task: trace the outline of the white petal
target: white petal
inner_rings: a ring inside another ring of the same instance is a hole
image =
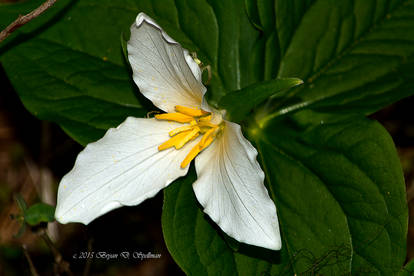
[[[143,95],[152,101],[154,105],[166,112],[174,112],[175,105],[182,105],[194,108],[200,108],[201,102],[206,89],[201,81],[201,74],[200,70],[195,62],[183,48],[163,31],[153,20],[141,12],[137,18],[135,23],[131,26],[131,37],[128,43],[128,56],[133,72],[133,78]]]
[[[178,151],[173,148],[162,151],[158,151],[157,147],[170,138],[168,132],[182,124],[175,123],[153,119],[143,119],[130,117],[116,128],[109,129],[103,138],[87,146],[78,156],[73,169],[64,176],[59,186],[56,212],[55,217],[60,223],[75,222],[81,222],[85,224],[113,209],[125,205],[136,205],[148,198],[152,197],[160,190],[179,177],[187,174],[188,168],[181,169],[179,165],[198,140],[194,140]]]
[[[198,156],[195,163],[198,179],[193,185],[196,196],[207,214],[230,236],[241,242],[270,249],[277,250],[281,249],[281,242],[278,222],[275,205],[269,196],[264,184],[264,174],[256,160],[257,152],[247,139],[242,136],[240,125],[227,121],[221,137],[217,137],[215,142]]]

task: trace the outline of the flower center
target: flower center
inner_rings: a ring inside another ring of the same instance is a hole
[[[159,120],[164,120],[173,121],[185,124],[187,124],[183,126],[175,129],[169,132],[171,138],[159,146],[158,147],[159,151],[174,147],[178,150],[184,146],[188,142],[195,139],[201,134],[203,135],[200,141],[191,150],[182,162],[181,164],[181,168],[185,168],[201,151],[209,146],[214,140],[217,135],[222,129],[224,125],[221,118],[212,118],[218,115],[199,109],[195,109],[182,106],[175,106],[175,113],[168,113],[155,115],[155,118]]]

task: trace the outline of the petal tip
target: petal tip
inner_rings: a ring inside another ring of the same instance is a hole
[[[282,246],[281,240],[279,235],[277,238],[276,236],[276,240],[272,241],[272,243],[267,247],[266,248],[273,250],[277,250],[277,251],[281,250]]]
[[[143,12],[140,12],[137,16],[135,22],[131,27],[131,33],[133,28],[140,28],[143,23],[144,22],[145,22],[153,27],[154,27],[160,31],[163,37],[168,43],[173,44],[178,44],[175,40],[170,37],[153,19]]]
[[[145,21],[158,27],[159,27],[150,17],[143,12],[140,12],[137,16],[135,22],[135,23],[138,28],[143,22],[144,21]]]
[[[59,203],[56,207],[55,216],[56,221],[60,223],[60,224],[77,223],[81,223],[85,225],[86,225],[90,222],[75,217],[70,215],[71,210],[63,210],[63,209]]]
[[[282,246],[281,238],[279,234],[275,232],[275,236],[271,238],[265,239],[255,238],[254,240],[249,238],[248,239],[244,239],[240,238],[239,242],[245,243],[251,245],[264,248],[265,249],[273,250],[277,251],[281,250]]]

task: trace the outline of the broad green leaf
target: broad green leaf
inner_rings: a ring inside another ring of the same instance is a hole
[[[281,56],[284,55],[297,28],[301,21],[303,16],[306,12],[316,0],[293,0],[289,1],[283,0],[274,0],[276,13],[276,23],[280,46]]]
[[[208,3],[211,7],[218,25],[217,31],[217,50],[214,61],[210,61],[213,73],[213,79],[211,84],[208,88],[208,96],[212,105],[216,104],[223,95],[228,92],[240,89],[257,81],[256,72],[256,67],[252,66],[250,56],[259,50],[255,48],[255,43],[259,38],[259,33],[250,23],[246,15],[245,10],[244,2],[239,0],[219,1],[215,1],[209,0]],[[202,20],[195,31],[201,34],[209,30],[203,30],[207,22]],[[214,82],[214,75],[216,71],[218,75],[218,79]],[[186,0],[187,6],[195,1]],[[194,21],[187,23],[195,27]],[[222,82],[222,88],[217,87]],[[198,5],[203,2],[198,0]],[[206,43],[211,45],[211,40]],[[186,15],[183,11],[180,15]],[[221,88],[224,91],[218,92]]]
[[[272,95],[280,94],[288,89],[303,83],[302,80],[295,78],[282,78],[258,83],[248,86],[240,90],[234,91],[225,95],[220,101],[219,106],[227,111],[226,116],[227,119],[234,122],[241,122],[249,113],[253,109]]]
[[[23,28],[16,40],[28,40],[15,47],[6,46],[0,50],[5,51],[0,57],[2,63],[13,85],[27,108],[38,117],[56,122],[74,138],[81,143],[85,144],[102,136],[106,129],[118,125],[128,116],[143,116],[147,112],[137,98],[137,91],[130,79],[130,73],[123,60],[121,53],[119,41],[120,31],[124,24],[130,24],[134,18],[126,16],[131,14],[129,10],[118,9],[120,21],[110,10],[86,1],[58,1],[54,7],[36,20],[28,24],[27,28]],[[0,9],[7,9],[1,5]],[[57,16],[60,20],[56,23]],[[37,25],[37,31],[33,32]],[[41,26],[47,26],[44,30]]]
[[[252,25],[256,28],[262,31],[263,31],[263,27],[261,21],[260,23],[260,18],[257,5],[257,1],[249,0],[245,0],[245,6],[247,15]]]
[[[55,209],[53,206],[43,203],[37,203],[28,208],[24,213],[24,219],[26,223],[33,226],[38,224],[42,222],[49,222],[54,221],[54,217]]]
[[[304,80],[306,84],[292,91],[289,104],[284,101],[276,103],[279,114],[286,114],[286,109],[290,112],[305,107],[324,112],[350,111],[361,114],[369,114],[383,107],[404,97],[414,94],[414,1],[388,1],[384,0],[376,1],[359,0],[355,1],[343,1],[317,0],[305,13],[293,35],[290,43],[280,65],[279,77],[297,77]]]
[[[333,275],[368,273],[390,275],[400,270],[405,258],[407,226],[407,209],[403,176],[392,140],[380,124],[364,118],[354,120],[320,125],[304,129],[297,127],[288,120],[281,122],[274,121],[265,129],[250,132],[260,154],[261,164],[266,174],[266,180],[270,194],[276,204],[284,243],[281,251],[277,254],[263,250],[240,250],[235,252],[225,243],[224,234],[200,211],[190,185],[196,178],[194,174],[173,184],[166,190],[162,221],[165,239],[168,247],[177,262],[187,274],[212,275],[227,269],[238,275],[288,275],[306,273]]]
[[[88,54],[73,50],[59,43],[53,43],[49,40],[37,38],[30,41],[14,49],[12,55],[6,54],[3,61],[7,68],[7,72],[11,81],[28,109],[41,119],[48,119],[57,122],[70,134],[80,142],[84,144],[101,137],[106,129],[117,125],[128,116],[142,117],[145,113],[134,94],[134,89],[129,81],[128,71],[122,66]]]
[[[330,229],[331,225],[322,214],[330,211],[322,209],[318,201],[333,200],[340,208],[342,214],[337,215],[347,221],[347,227],[338,232],[349,231],[352,244],[352,274],[369,272],[388,275],[399,271],[404,261],[406,252],[407,218],[407,207],[405,197],[405,186],[399,161],[392,141],[388,134],[378,123],[365,119],[330,124],[323,124],[307,130],[296,129],[290,125],[277,124],[271,125],[260,135],[255,134],[257,146],[261,155],[269,186],[278,207],[282,229],[286,236],[288,246],[292,252],[305,248],[311,248],[295,237],[289,235],[289,230],[299,227],[293,218],[297,217],[299,223],[308,224],[309,229]],[[306,193],[328,191],[328,198],[321,195],[314,196]]]
[[[280,60],[280,56],[279,41],[276,28],[275,30],[276,23],[275,12],[275,0],[245,0],[246,12],[250,20],[254,26],[261,31],[261,37],[255,42],[255,48],[260,50],[256,57],[254,55],[254,65],[260,73],[258,80],[270,80],[276,78],[278,72]]]
[[[106,129],[116,126],[128,116],[143,117],[147,112],[155,109],[150,102],[140,95],[132,80],[129,68],[123,57],[120,39],[121,33],[128,29],[139,12],[143,11],[152,17],[174,38],[191,51],[195,51],[205,65],[211,65],[213,78],[209,87],[208,96],[213,104],[229,90],[239,89],[255,81],[255,75],[249,60],[241,58],[251,53],[258,33],[250,24],[245,14],[244,3],[235,0],[222,2],[214,1],[149,1],[103,1],[89,0],[77,1],[61,0],[43,15],[31,22],[20,30],[0,50],[0,61],[27,109],[40,118],[56,122],[79,143],[85,144],[101,137]],[[0,14],[9,14],[8,19],[16,17],[24,8],[11,5],[1,5]],[[5,19],[0,21],[3,26],[8,24]],[[28,10],[36,5],[23,6]]]
[[[285,54],[294,33],[306,11],[307,11],[316,0],[292,0],[288,1],[284,0],[245,0],[246,12],[250,20],[255,27],[261,31],[262,35],[260,39],[256,42],[255,46],[261,49],[259,56],[255,58],[260,60],[259,70],[262,74],[259,79],[264,80],[270,80],[277,76],[280,64],[280,59]]]

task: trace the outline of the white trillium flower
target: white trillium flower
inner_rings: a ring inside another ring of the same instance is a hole
[[[224,120],[222,113],[210,107],[203,99],[206,89],[202,83],[201,70],[189,53],[170,37],[150,18],[141,12],[131,27],[131,37],[128,43],[129,60],[133,70],[133,78],[143,95],[152,101],[154,105],[166,112],[151,118],[137,118],[129,117],[116,128],[110,128],[102,139],[88,145],[78,156],[73,169],[63,177],[59,186],[55,218],[61,223],[76,222],[87,224],[96,218],[118,207],[136,205],[153,196],[178,178],[187,174],[190,162],[194,159],[198,179],[193,184],[195,195],[207,214],[227,234],[240,242],[275,250],[282,248],[275,205],[269,196],[264,184],[264,175],[256,158],[258,153],[248,140],[243,137],[240,125]]]

